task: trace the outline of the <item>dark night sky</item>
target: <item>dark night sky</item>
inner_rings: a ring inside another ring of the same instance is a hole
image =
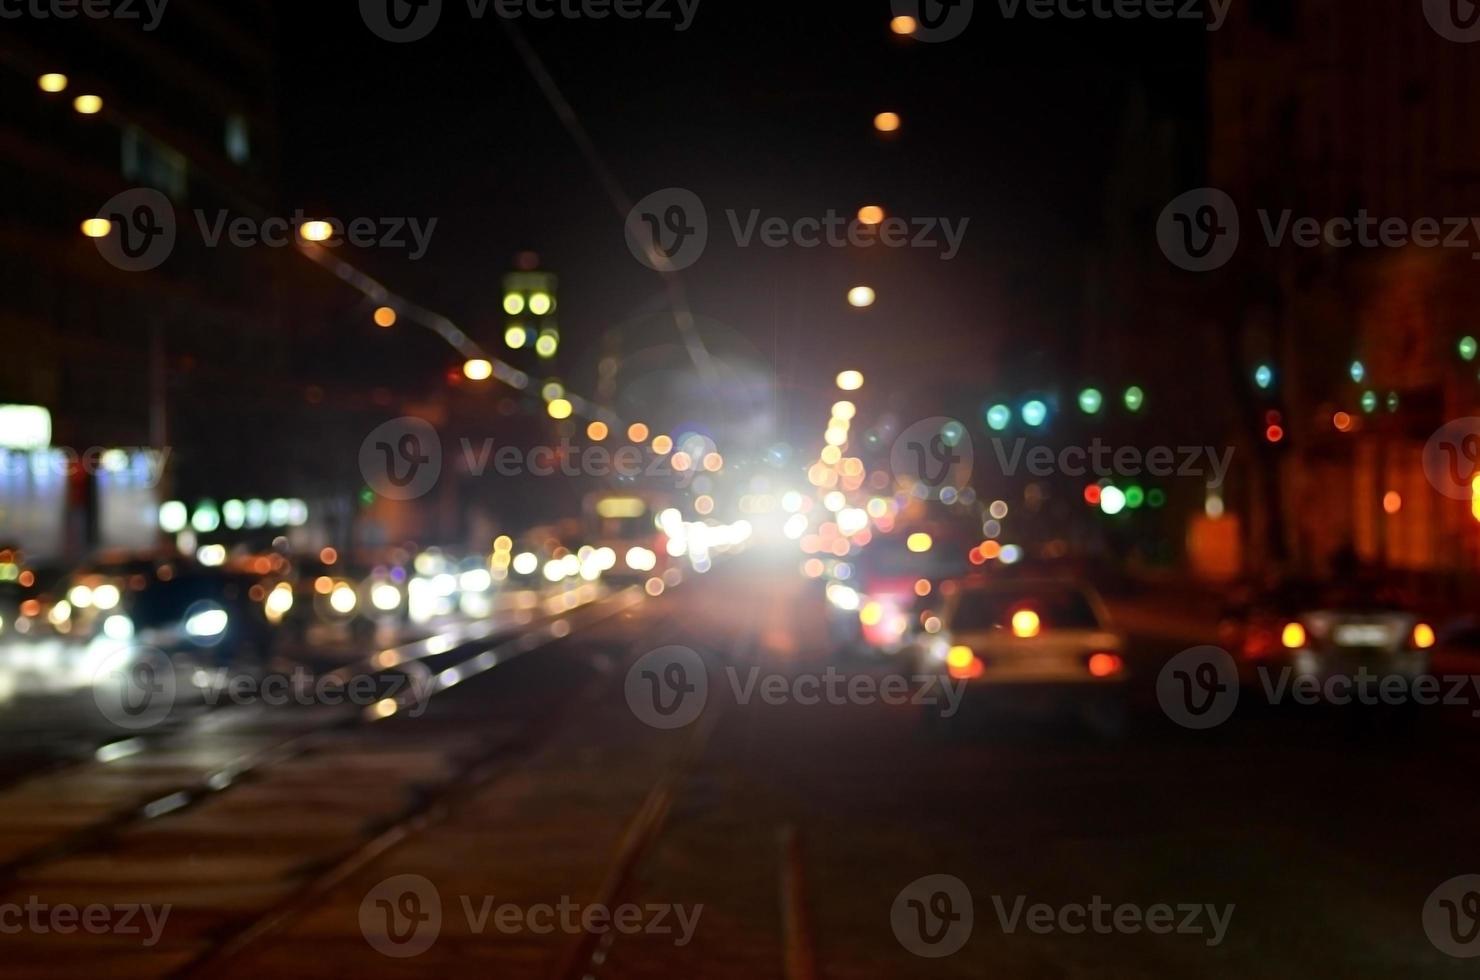
[[[823,384],[842,363],[901,369],[901,380],[927,384],[938,375],[1008,371],[1014,358],[1070,344],[1081,301],[1084,256],[1100,233],[1106,167],[1127,95],[1136,84],[1196,134],[1202,111],[1202,29],[1142,22],[1002,20],[996,4],[981,4],[965,35],[943,45],[902,41],[888,34],[888,3],[747,4],[706,0],[687,33],[651,21],[519,21],[632,200],[666,186],[690,187],[705,200],[711,223],[710,249],[685,276],[693,308],[739,333],[783,370],[783,386]],[[356,258],[395,289],[448,314],[494,351],[501,331],[497,283],[517,249],[535,248],[562,278],[562,327],[571,350],[660,300],[661,282],[626,251],[620,218],[491,16],[475,22],[461,0],[449,0],[439,28],[425,41],[394,46],[371,35],[351,3],[283,3],[281,27],[284,204],[324,206],[338,215],[439,217],[429,255],[415,264],[397,252]],[[737,249],[728,242],[726,208],[796,218],[875,202],[897,215],[971,218],[962,254],[950,263],[923,252]],[[903,138],[886,145],[873,136],[871,117],[886,107],[905,116]],[[848,284],[875,283],[881,301],[868,312],[851,311],[842,300]],[[405,368],[400,347],[385,370]]]

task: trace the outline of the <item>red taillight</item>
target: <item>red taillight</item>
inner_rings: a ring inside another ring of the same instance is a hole
[[[1095,677],[1100,678],[1112,676],[1121,672],[1124,667],[1123,659],[1114,653],[1102,652],[1096,652],[1089,657],[1087,665],[1090,674]]]

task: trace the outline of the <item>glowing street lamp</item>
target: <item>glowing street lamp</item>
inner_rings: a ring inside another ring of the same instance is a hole
[[[374,321],[377,326],[383,328],[391,328],[396,324],[398,317],[396,310],[388,306],[383,306],[376,309],[374,313]]]
[[[315,243],[327,241],[333,236],[333,227],[328,221],[320,220],[311,220],[306,222],[300,227],[299,234],[304,241]]]
[[[856,370],[846,370],[839,373],[836,378],[836,386],[842,391],[855,391],[861,389],[864,384],[864,377],[862,373]]]
[[[40,76],[38,80],[38,86],[44,93],[56,94],[65,91],[69,84],[69,79],[65,74],[57,73],[47,73]]]
[[[82,232],[87,238],[99,239],[107,237],[112,232],[112,223],[108,219],[95,217],[83,221],[81,225]]]
[[[847,299],[850,305],[856,308],[866,308],[872,306],[876,299],[875,291],[869,286],[855,286],[849,290]]]
[[[896,112],[881,112],[874,117],[874,125],[876,130],[881,133],[895,133],[901,128],[902,122],[901,117]]]
[[[489,360],[481,358],[474,358],[467,361],[462,369],[465,377],[472,381],[478,382],[487,381],[493,375],[493,365]]]
[[[100,96],[89,94],[83,94],[74,99],[73,106],[78,113],[84,115],[94,115],[100,113],[103,108],[103,101]]]
[[[548,403],[547,411],[552,419],[561,420],[570,418],[573,413],[573,407],[571,402],[564,398],[558,398]]]
[[[860,208],[857,217],[860,223],[869,226],[873,226],[881,224],[885,217],[885,212],[883,208],[877,205],[867,205]]]
[[[890,23],[890,29],[894,34],[902,36],[912,36],[918,28],[918,24],[914,17],[904,15],[900,15],[893,18]]]

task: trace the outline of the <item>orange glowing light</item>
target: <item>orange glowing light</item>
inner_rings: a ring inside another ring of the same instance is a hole
[[[628,438],[631,442],[640,444],[647,440],[649,433],[648,427],[639,421],[630,425],[627,431]]]
[[[1436,635],[1434,630],[1429,624],[1420,622],[1414,626],[1412,634],[1413,645],[1420,649],[1427,649],[1433,647],[1436,642]]]
[[[382,328],[389,328],[394,326],[397,321],[397,312],[392,308],[387,306],[383,306],[376,309],[374,313],[374,321],[376,325]]]
[[[892,133],[898,131],[902,124],[900,116],[893,112],[881,112],[874,117],[874,125],[876,130],[882,133]]]
[[[329,565],[335,564],[338,560],[338,555],[337,550],[332,547],[324,547],[319,554],[320,561],[324,564]]]
[[[609,428],[604,422],[598,421],[592,421],[587,428],[587,437],[594,442],[600,442],[606,439],[609,434]]]
[[[1039,634],[1041,627],[1040,617],[1031,609],[1022,609],[1014,613],[1011,620],[1011,626],[1014,636],[1021,638],[1033,638]]]
[[[1395,491],[1389,491],[1384,494],[1382,504],[1384,512],[1389,515],[1396,515],[1402,508],[1403,502],[1401,494]]]
[[[882,207],[875,205],[870,205],[860,208],[857,217],[860,222],[865,225],[872,226],[882,223],[885,217],[885,213]]]
[[[968,668],[976,658],[971,648],[963,645],[957,645],[949,648],[947,656],[947,665],[952,668],[961,669]]]
[[[890,22],[890,29],[894,34],[902,36],[909,36],[914,34],[918,27],[918,23],[914,17],[906,15],[901,15],[893,18]]]
[[[1094,654],[1089,658],[1087,666],[1091,675],[1099,678],[1108,677],[1120,672],[1123,666],[1123,660],[1118,656],[1111,653],[1100,652]]]
[[[1338,411],[1333,416],[1332,420],[1334,428],[1341,432],[1345,432],[1350,431],[1352,424],[1352,418],[1349,413],[1342,411]]]

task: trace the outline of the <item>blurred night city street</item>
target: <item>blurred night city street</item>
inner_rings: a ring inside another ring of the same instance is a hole
[[[1480,99],[1480,6],[1467,0],[886,0],[772,6],[693,0],[0,0],[0,471],[0,978],[863,978],[1460,977],[1480,952],[1480,506]]]

